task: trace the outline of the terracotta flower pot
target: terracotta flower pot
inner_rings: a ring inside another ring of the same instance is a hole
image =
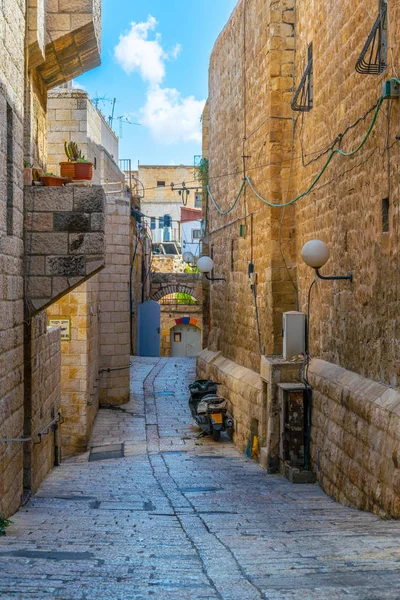
[[[93,163],[89,162],[79,163],[81,162],[76,162],[75,165],[75,174],[73,178],[75,180],[91,180],[93,175]]]
[[[32,168],[28,167],[25,167],[23,171],[23,182],[25,186],[32,186],[33,178],[33,172]]]
[[[41,180],[44,186],[63,186],[65,183],[65,178],[56,176],[41,176]]]
[[[59,163],[60,167],[60,173],[61,177],[64,177],[69,179],[72,180],[75,178],[75,167],[76,163],[72,161],[68,161],[66,162],[61,162]]]

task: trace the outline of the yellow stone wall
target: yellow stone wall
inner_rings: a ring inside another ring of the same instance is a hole
[[[62,410],[65,421],[62,427],[62,442],[64,455],[70,455],[86,450],[92,427],[100,402],[106,404],[110,403],[121,404],[129,400],[129,369],[118,370],[107,372],[108,368],[112,369],[129,366],[130,347],[129,302],[129,271],[131,247],[129,201],[116,197],[108,197],[107,204],[106,247],[107,259],[105,269],[52,305],[47,312],[49,318],[71,317],[71,340],[61,342],[62,349],[61,370]],[[137,290],[136,269],[141,263],[135,261],[134,278],[134,290]]]
[[[23,303],[23,195],[22,172],[23,167],[24,75],[25,14],[24,5],[10,0],[5,0],[0,7],[0,102],[0,237],[1,241],[0,252],[0,405],[0,438],[19,437],[23,435],[24,374],[23,369],[24,356]],[[0,512],[6,516],[16,511],[22,496],[23,466],[22,443],[0,443]],[[13,178],[14,194],[13,221],[11,231],[7,226],[7,174],[6,169],[7,137],[7,103],[11,110],[13,117]]]
[[[282,0],[274,3],[263,0],[240,1],[217,41],[210,58],[208,106],[210,125],[206,119],[204,145],[208,145],[210,189],[217,203],[225,210],[232,204],[240,188],[243,177],[243,154],[247,173],[256,179],[260,192],[275,202],[281,202],[286,198],[287,165],[281,161],[290,155],[291,135],[290,105],[292,82],[291,76],[293,57],[293,2]],[[288,213],[282,228],[280,228],[281,211],[264,206],[247,189],[233,212],[221,216],[210,203],[208,214],[209,250],[214,259],[216,276],[225,276],[227,281],[212,284],[209,310],[210,324],[208,347],[248,368],[259,370],[259,344],[265,354],[282,351],[282,312],[296,308],[294,289],[289,277],[295,277],[295,269],[290,274],[284,269],[278,241],[287,253],[293,217]],[[246,271],[251,261],[259,278],[256,294],[261,326],[261,339],[258,338],[254,297]],[[288,261],[293,257],[294,244],[291,240]],[[245,234],[240,238],[239,225],[245,227]]]
[[[315,273],[300,260],[301,246],[310,239],[321,239],[329,245],[332,256],[322,272],[328,274],[353,274],[353,283],[338,281],[319,281],[312,291],[310,331],[310,353],[321,361],[309,370],[315,396],[312,436],[313,465],[325,490],[343,502],[382,514],[398,516],[399,499],[397,458],[388,449],[399,443],[395,414],[388,414],[399,400],[389,394],[398,386],[399,366],[397,299],[399,286],[397,252],[399,160],[397,142],[399,100],[385,100],[370,138],[353,158],[335,157],[310,194],[284,210],[264,205],[248,188],[232,213],[222,216],[210,204],[208,222],[210,249],[215,261],[215,273],[226,276],[228,282],[210,285],[210,333],[207,346],[231,360],[237,370],[244,366],[258,372],[261,354],[281,353],[282,312],[298,308],[307,311],[307,294]],[[357,147],[367,131],[384,82],[397,72],[400,6],[389,2],[388,66],[380,76],[358,74],[354,67],[377,16],[376,0],[349,2],[296,2],[292,0],[241,0],[217,41],[211,57],[209,79],[209,104],[210,124],[205,124],[205,153],[208,147],[211,192],[224,210],[234,201],[245,171],[262,197],[280,204],[306,191],[322,168],[333,146],[348,151]],[[292,112],[290,105],[307,63],[307,47],[312,41],[314,100],[311,112]],[[257,333],[254,303],[247,275],[248,262],[253,262],[258,277],[257,298],[260,320],[260,340]],[[381,204],[389,196],[389,232],[383,232]],[[256,412],[257,401],[243,395],[240,411]],[[203,376],[214,372],[205,360],[198,367]],[[239,237],[239,224],[246,226],[245,236]],[[382,386],[381,396],[375,394],[377,384]]]

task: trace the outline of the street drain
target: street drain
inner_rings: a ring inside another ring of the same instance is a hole
[[[223,488],[217,487],[189,487],[185,488],[180,488],[181,493],[187,493],[206,492],[212,492],[221,490]]]
[[[89,462],[112,459],[123,458],[124,456],[124,442],[119,444],[115,444],[104,446],[90,447]]]

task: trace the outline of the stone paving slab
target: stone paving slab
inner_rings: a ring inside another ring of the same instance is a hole
[[[131,378],[131,398],[127,405],[98,411],[90,447],[124,444],[124,457],[90,462],[88,451],[67,461],[53,471],[30,502],[15,515],[7,537],[0,539],[0,597],[5,599],[106,600],[208,600],[212,599],[235,600],[400,600],[400,523],[343,507],[325,496],[317,485],[294,486],[277,475],[267,475],[261,467],[238,452],[225,435],[219,444],[207,438],[198,438],[199,431],[192,423],[187,406],[187,384],[195,379],[195,364],[193,358],[165,359],[134,357]]]

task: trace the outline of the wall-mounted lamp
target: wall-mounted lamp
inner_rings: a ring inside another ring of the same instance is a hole
[[[226,281],[226,279],[224,278],[218,278],[210,277],[209,274],[213,270],[214,266],[214,262],[213,261],[210,257],[206,256],[201,256],[198,260],[196,265],[200,273],[204,273],[206,278],[210,281]]]
[[[329,248],[325,243],[319,240],[311,240],[304,245],[301,252],[301,255],[305,263],[309,266],[315,269],[317,277],[323,280],[348,280],[352,283],[353,278],[352,274],[344,276],[325,276],[320,274],[319,269],[325,265],[329,258]]]

